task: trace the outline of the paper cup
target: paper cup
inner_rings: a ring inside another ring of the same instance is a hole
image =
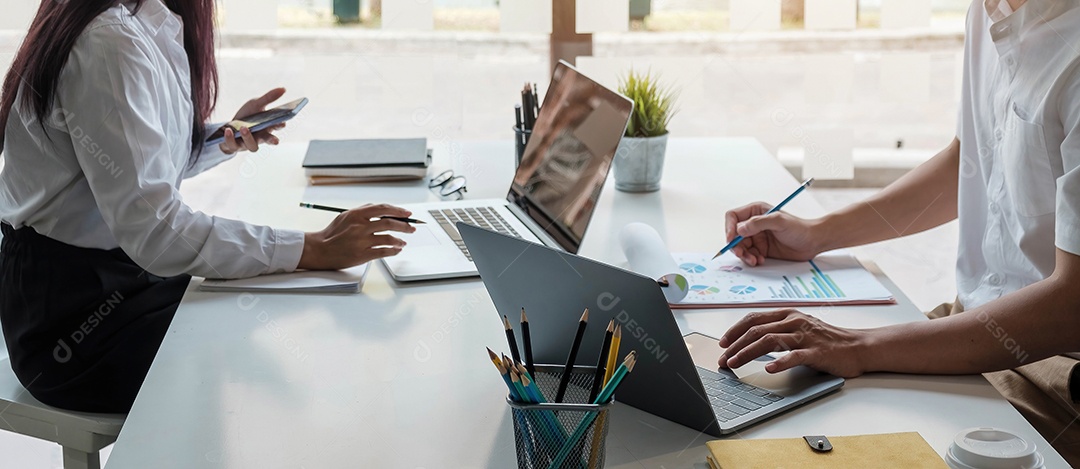
[[[946,456],[946,462],[952,469],[1010,469],[1021,468],[1042,469],[1044,465],[1043,456],[1038,453],[1034,444],[1008,431],[989,427],[966,429],[957,434]]]

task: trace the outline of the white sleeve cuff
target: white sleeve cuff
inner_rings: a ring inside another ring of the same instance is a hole
[[[1056,238],[1055,243],[1057,248],[1075,255],[1080,255],[1080,223],[1078,223],[1058,217],[1055,228],[1056,232]]]
[[[300,231],[277,229],[273,229],[274,237],[274,251],[271,260],[268,273],[273,273],[292,272],[297,270],[303,250],[305,234]]]

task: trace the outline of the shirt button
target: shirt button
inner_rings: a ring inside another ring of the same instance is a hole
[[[997,141],[999,141],[1003,140],[1003,132],[1000,128],[994,131],[994,136]]]
[[[995,273],[993,273],[988,276],[988,280],[991,285],[998,286],[1002,284],[1003,282],[1003,278],[999,275]]]
[[[998,213],[999,207],[996,203],[990,201],[989,206],[989,211],[994,214]]]

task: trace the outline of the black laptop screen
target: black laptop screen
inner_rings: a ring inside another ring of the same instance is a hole
[[[560,63],[555,70],[535,125],[507,199],[522,209],[568,252],[577,253],[595,208],[621,138],[625,131],[633,105],[630,100],[586,77],[564,63]]]

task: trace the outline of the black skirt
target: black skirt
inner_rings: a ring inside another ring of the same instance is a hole
[[[31,394],[43,403],[65,409],[90,412],[126,413],[134,400],[190,280],[190,276],[163,278],[148,273],[135,263],[120,249],[106,250],[79,248],[48,238],[27,227],[16,230],[3,223],[3,240],[0,246],[0,320],[14,373]]]

